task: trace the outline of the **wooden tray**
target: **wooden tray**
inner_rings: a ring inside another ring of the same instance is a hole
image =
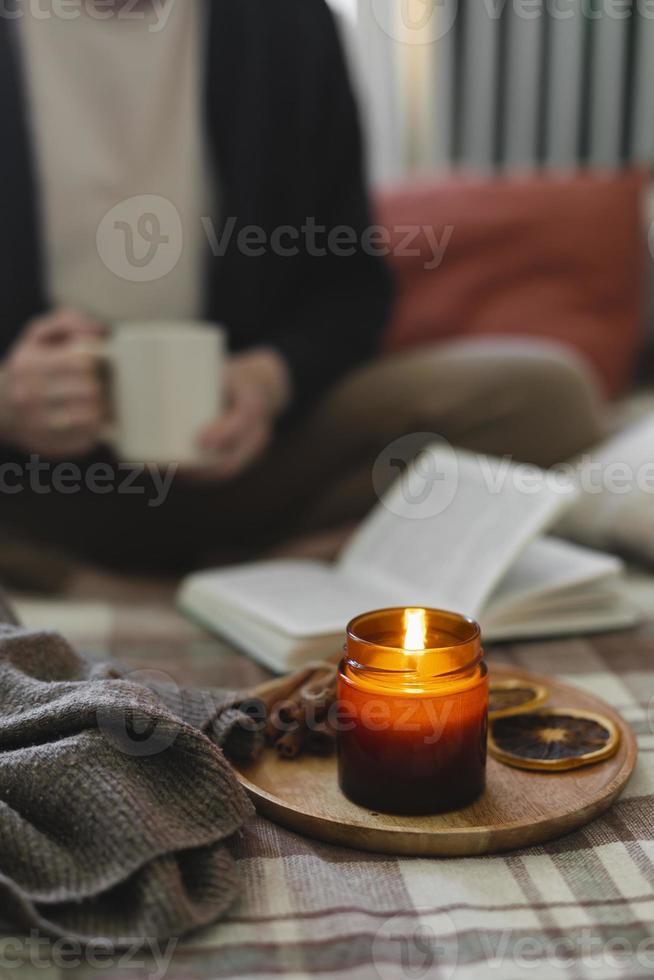
[[[621,744],[616,756],[602,763],[563,773],[538,773],[509,768],[489,758],[487,791],[475,804],[453,813],[424,817],[403,817],[372,813],[348,801],[338,789],[336,758],[303,757],[294,761],[280,760],[275,752],[268,749],[259,761],[236,774],[261,814],[300,834],[339,845],[398,855],[437,856],[468,856],[504,851],[544,842],[581,827],[609,808],[621,793],[634,770],[638,748],[632,730],[608,704],[576,688],[512,668],[497,665],[491,668],[491,676],[525,678],[546,685],[552,693],[548,705],[596,711],[612,719],[621,730]]]

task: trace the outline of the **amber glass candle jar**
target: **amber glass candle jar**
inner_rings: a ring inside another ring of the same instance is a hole
[[[350,800],[370,810],[400,814],[428,814],[458,809],[476,800],[485,787],[488,684],[479,626],[473,621],[452,613],[437,610],[396,608],[372,612],[356,618],[348,625],[346,652],[339,669],[338,697],[339,701],[338,761],[340,788]]]

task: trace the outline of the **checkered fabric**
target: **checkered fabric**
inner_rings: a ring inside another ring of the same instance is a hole
[[[353,851],[305,839],[258,817],[249,824],[238,846],[243,894],[223,922],[179,945],[164,975],[155,973],[153,963],[136,974],[129,964],[115,964],[110,970],[80,966],[51,976],[103,977],[166,976],[168,980],[220,980],[233,977],[280,978],[322,977],[326,980],[443,980],[588,978],[652,978],[654,969],[654,624],[628,634],[507,646],[488,651],[489,660],[558,676],[610,702],[634,728],[641,748],[638,768],[621,800],[604,816],[583,829],[554,842],[500,856],[459,859],[402,859]],[[58,607],[55,624],[77,643],[140,667],[161,670],[183,683],[242,687],[264,678],[262,669],[163,608]],[[21,611],[31,625],[53,624],[53,608],[24,603]]]

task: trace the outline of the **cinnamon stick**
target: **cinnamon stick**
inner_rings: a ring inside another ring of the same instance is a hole
[[[249,696],[264,705],[266,713],[265,735],[268,743],[274,745],[282,758],[295,759],[305,748],[315,754],[329,755],[335,747],[335,733],[327,723],[326,718],[329,708],[336,698],[336,685],[337,679],[335,663],[324,661],[307,665],[303,670],[289,676],[268,681],[249,692]]]
[[[280,757],[291,760],[297,758],[301,752],[305,743],[308,733],[308,729],[304,726],[300,726],[295,730],[284,734],[279,737],[275,743],[275,747]]]
[[[309,680],[314,673],[314,669],[310,665],[299,672],[265,682],[247,693],[247,697],[262,701],[268,709],[278,702],[286,700],[290,695]]]

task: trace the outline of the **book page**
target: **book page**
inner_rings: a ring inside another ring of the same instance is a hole
[[[559,475],[556,486],[542,470],[454,450],[439,444],[431,447],[398,479],[359,530],[341,556],[340,566],[351,582],[367,581],[386,590],[397,602],[441,606],[472,616],[479,615],[488,597],[520,553],[574,501],[575,489]]]
[[[336,657],[342,651],[345,635],[343,627],[336,632],[315,637],[293,637],[251,616],[246,616],[230,607],[210,604],[208,608],[197,602],[192,608],[182,606],[182,610],[203,626],[215,632],[274,672],[285,672],[311,660]]]
[[[497,621],[489,614],[483,613],[481,617],[482,631],[486,642],[504,642],[518,640],[584,635],[612,630],[632,629],[643,617],[618,589],[606,585],[599,602],[596,596],[590,605],[574,609],[563,609],[554,616],[550,609],[546,612],[531,610],[509,622]]]
[[[343,632],[350,619],[364,611],[389,604],[389,595],[363,579],[355,584],[346,580],[333,565],[289,559],[251,563],[191,576],[184,584],[180,600],[190,610],[200,605],[205,610],[214,608],[216,623],[220,622],[221,610],[229,609],[261,622],[292,637],[311,637]]]
[[[501,616],[503,620],[510,619],[512,614],[522,615],[536,605],[542,607],[550,599],[549,606],[554,613],[558,602],[564,608],[569,597],[572,602],[582,604],[584,599],[584,588],[589,590],[595,584],[617,576],[622,572],[624,565],[617,558],[574,545],[557,538],[542,538],[531,543],[511,567],[489,599],[486,612],[494,621]]]

